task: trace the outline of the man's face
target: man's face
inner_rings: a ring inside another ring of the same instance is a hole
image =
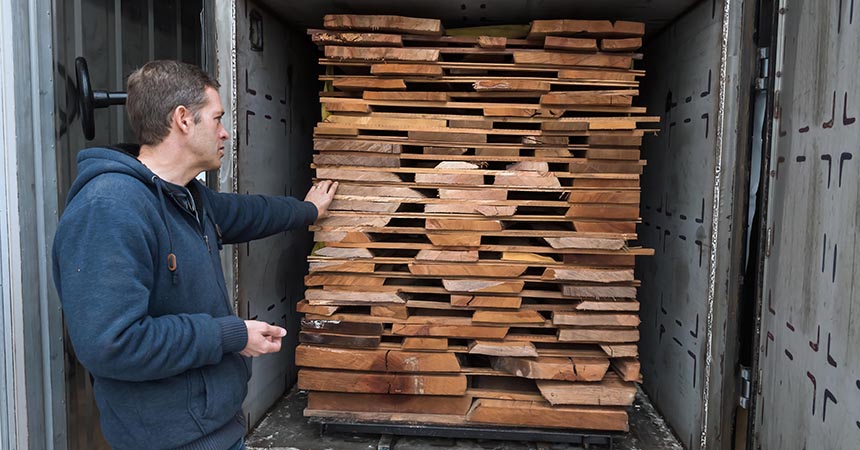
[[[221,168],[221,159],[224,155],[224,142],[229,136],[221,121],[224,112],[218,92],[212,88],[207,88],[205,92],[207,102],[198,113],[199,122],[195,123],[189,138],[189,145],[196,164],[203,170],[215,170]]]

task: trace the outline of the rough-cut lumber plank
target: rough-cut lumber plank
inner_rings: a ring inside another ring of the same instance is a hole
[[[342,112],[367,113],[371,112],[369,105],[362,103],[341,103],[327,102],[324,100],[321,101],[325,110],[331,113]],[[326,134],[332,134],[331,132]]]
[[[614,312],[618,311],[629,312],[638,312],[640,309],[640,304],[635,301],[593,301],[587,300],[579,303],[575,308],[579,311],[607,311]]]
[[[322,179],[354,181],[379,182],[389,182],[400,183],[401,179],[395,173],[371,171],[367,170],[350,170],[346,169],[321,167],[316,169],[317,174],[317,178]]]
[[[567,428],[612,431],[628,431],[627,413],[621,408],[614,409],[608,408],[592,408],[554,407],[544,402],[536,402],[490,399],[481,398],[476,400],[466,417],[468,422],[474,423],[499,424],[528,427],[553,428]]]
[[[452,250],[432,250],[426,249],[421,251],[415,256],[416,261],[435,261],[458,262],[477,262],[479,258],[478,250],[450,251]]]
[[[621,254],[613,255],[565,254],[563,261],[565,265],[589,266],[594,267],[633,267],[635,264],[635,255],[627,255]]]
[[[510,324],[543,324],[547,321],[540,313],[534,310],[506,311],[495,311],[481,310],[475,312],[472,317],[472,322],[477,323]]]
[[[493,129],[493,122],[485,120],[479,119],[448,119],[448,128],[483,129],[489,130]]]
[[[333,30],[377,31],[395,33],[441,36],[443,32],[441,21],[436,19],[415,18],[391,15],[360,15],[330,14],[324,16],[323,22],[326,29]]]
[[[475,148],[475,156],[483,156],[506,157],[519,157],[520,149],[516,148]]]
[[[558,50],[596,52],[598,48],[596,39],[590,38],[569,38],[554,36],[547,36],[544,43],[544,48]]]
[[[641,365],[638,359],[634,357],[628,357],[626,358],[615,358],[611,360],[612,367],[624,381],[633,382],[637,382],[641,381]]]
[[[545,237],[544,239],[553,249],[592,249],[619,250],[625,247],[625,241],[622,239],[579,237],[571,237],[553,238]]]
[[[417,131],[412,130],[408,131],[409,140],[420,141],[433,141],[446,142],[469,143],[487,143],[487,134],[464,133],[437,131]]]
[[[424,206],[424,213],[446,213],[469,214],[480,214],[488,217],[509,216],[513,216],[516,212],[518,206],[500,206],[482,205],[466,203],[452,203],[450,204],[429,204]]]
[[[449,94],[445,92],[411,92],[389,91],[366,91],[362,93],[362,98],[369,100],[413,101],[436,102],[445,102],[449,101]]]
[[[545,94],[540,97],[540,104],[545,106],[564,107],[568,106],[587,105],[622,106],[630,106],[634,96],[638,95],[638,91],[632,90],[625,90],[621,91],[580,91],[556,92]]]
[[[425,228],[429,230],[445,230],[468,231],[501,231],[503,227],[501,222],[497,220],[482,220],[460,219],[445,219],[427,218],[425,221]]]
[[[473,83],[473,88],[479,92],[550,92],[550,84],[548,81],[528,80],[508,79],[506,80],[478,80]]]
[[[510,265],[494,265],[458,264],[452,264],[430,263],[426,264],[418,263],[412,263],[408,265],[410,273],[417,275],[444,276],[464,276],[477,277],[500,278],[516,278],[523,274],[528,266]]]
[[[631,72],[623,72],[595,70],[581,69],[564,69],[558,71],[558,78],[561,80],[594,80],[617,81],[635,81],[636,74]]]
[[[487,117],[552,117],[559,117],[564,114],[564,110],[555,110],[524,107],[498,106],[491,106],[488,104],[483,107],[483,115]]]
[[[359,90],[372,89],[395,90],[402,90],[406,89],[406,83],[401,79],[374,78],[364,77],[345,77],[341,78],[336,78],[332,83],[335,88],[343,90]]]
[[[335,199],[329,206],[329,211],[344,211],[363,212],[394,213],[400,208],[400,202],[393,202],[389,201],[385,202],[360,201],[348,200],[341,200]]]
[[[507,37],[502,37],[480,36],[477,39],[477,43],[480,48],[489,49],[502,49],[506,48],[507,42]]]
[[[440,52],[434,49],[396,48],[388,47],[356,47],[330,46],[326,45],[324,50],[326,58],[348,60],[383,61],[408,61],[435,62],[439,60]]]
[[[405,337],[402,344],[402,350],[429,351],[448,351],[448,338],[428,337]]]
[[[584,220],[571,220],[577,232],[592,233],[612,233],[627,234],[636,232],[636,220],[620,221],[616,220],[610,221],[598,221],[591,218]]]
[[[366,336],[344,335],[325,333],[315,333],[299,332],[299,342],[305,344],[312,344],[326,346],[353,348],[377,348],[381,340],[380,336]]]
[[[585,67],[595,67],[621,69],[630,69],[632,64],[632,58],[628,56],[600,54],[587,54],[556,52],[524,51],[515,51],[513,56],[515,64],[528,65],[570,66]]]
[[[640,37],[644,35],[645,31],[645,24],[641,22],[623,21],[615,21],[613,28],[613,32],[616,36],[623,35],[628,35],[632,37]]]
[[[409,413],[433,415],[466,415],[472,403],[472,399],[470,395],[456,396],[439,396],[371,394],[337,393],[321,392],[309,392],[308,397],[308,410],[383,413]]]
[[[299,389],[317,391],[361,393],[398,394],[428,395],[461,395],[465,394],[467,379],[465,375],[390,374],[325,370],[303,369],[299,371],[298,382]]]
[[[377,317],[382,317],[402,319],[406,319],[408,316],[408,308],[404,305],[375,305],[371,307],[371,315]]]
[[[426,198],[423,194],[416,190],[404,187],[388,186],[383,187],[371,186],[363,186],[348,184],[340,184],[337,191],[337,196],[348,196],[346,195],[369,197],[387,197],[410,198]]]
[[[442,234],[427,233],[428,238],[434,246],[443,247],[477,247],[481,245],[481,234],[464,233]]]
[[[440,188],[438,192],[440,199],[465,200],[473,200],[502,201],[507,199],[507,190],[503,189],[456,189]]]
[[[348,335],[357,335],[370,336],[383,334],[384,328],[382,324],[362,323],[348,322],[336,320],[315,320],[304,318],[301,322],[301,327],[303,331],[310,332],[323,332]]]
[[[398,155],[377,154],[349,152],[325,152],[313,156],[313,163],[319,166],[351,166],[374,167],[386,167],[393,168],[400,167],[400,159]]]
[[[636,329],[599,329],[577,328],[566,328],[558,330],[558,342],[564,342],[587,343],[627,343],[638,342],[639,338],[639,331]]]
[[[544,398],[552,405],[618,406],[631,406],[635,398],[636,390],[635,386],[625,382],[615,377],[607,377],[607,379],[597,383],[576,383],[553,381],[538,381],[537,385]]]
[[[638,149],[613,149],[591,148],[585,151],[585,157],[589,159],[623,160],[639,160],[640,156],[640,153]]]
[[[535,161],[521,161],[507,166],[506,170],[511,171],[521,171],[536,172],[544,174],[549,172],[549,166],[547,162]]]
[[[338,272],[361,273],[373,273],[375,264],[371,262],[340,262],[318,261],[309,261],[309,268],[310,272],[323,271]]]
[[[529,342],[517,342],[495,341],[476,340],[469,343],[468,353],[492,356],[525,357],[532,357],[537,358],[539,355],[534,345]]]
[[[420,414],[377,412],[330,411],[324,410],[313,410],[307,408],[303,411],[304,417],[313,417],[331,419],[342,421],[378,422],[395,423],[399,423],[411,425],[418,423],[423,424],[446,425],[446,426],[457,425],[461,426],[466,424],[464,416],[460,414],[455,415],[437,414]]]
[[[390,47],[402,47],[403,43],[400,35],[391,34],[369,33],[362,33],[342,32],[319,30],[308,30],[313,42],[318,45],[334,45]]]
[[[297,312],[307,314],[322,316],[330,316],[337,312],[340,307],[334,306],[313,306],[308,303],[307,300],[302,300],[296,304],[296,308]]]
[[[632,299],[636,298],[636,287],[604,286],[581,286],[565,285],[561,287],[563,295],[570,297],[583,298],[619,298]]]
[[[531,379],[577,381],[598,381],[602,379],[609,367],[609,360],[605,358],[593,357],[571,358],[548,357],[528,358],[506,357],[491,358],[492,368],[520,377]]]
[[[639,217],[639,205],[612,205],[600,204],[596,205],[588,204],[573,204],[566,213],[566,217],[577,218],[615,219],[637,220]]]
[[[427,146],[423,148],[423,153],[429,155],[464,155],[469,149],[465,147],[443,147]]]
[[[386,372],[386,359],[389,351],[380,349],[368,350],[346,349],[325,347],[313,345],[299,345],[296,349],[296,365],[304,367],[323,368],[362,371],[371,371]]]
[[[389,351],[387,354],[386,366],[388,372],[441,372],[456,373],[461,371],[461,366],[455,353],[425,352]]]
[[[400,324],[396,323],[392,325],[392,334],[402,336],[448,337],[451,338],[461,338],[472,339],[476,338],[495,339],[503,339],[507,333],[508,327],[476,326],[452,325],[426,324]]]
[[[630,282],[634,281],[633,269],[601,269],[579,268],[546,268],[541,279],[548,280],[585,281],[589,282],[608,283],[631,281]]]
[[[560,121],[547,121],[541,123],[541,130],[549,132],[581,132],[588,131],[589,127],[589,122],[577,121]]]
[[[405,304],[405,300],[400,295],[395,292],[328,291],[328,290],[310,289],[304,294],[311,305],[329,305],[333,306],[356,305],[387,304]]]
[[[351,248],[329,247],[324,247],[314,251],[314,256],[340,258],[348,259],[359,258],[372,258],[373,254],[367,248]]]
[[[589,313],[583,312],[564,311],[566,312],[554,312],[552,322],[555,325],[572,326],[607,326],[636,327],[641,323],[638,314]]]
[[[484,280],[443,280],[443,285],[446,290],[450,292],[494,293],[517,293],[521,292],[524,286],[525,281],[506,281]]]
[[[623,38],[621,39],[605,39],[601,40],[600,45],[601,51],[612,52],[632,52],[638,50],[642,45],[642,38]]]
[[[523,171],[505,171],[497,173],[494,178],[494,185],[510,187],[562,187],[559,180],[553,173],[543,173]]]
[[[541,256],[537,254],[533,253],[507,252],[504,252],[501,259],[504,261],[517,261],[537,263],[544,263],[555,264],[556,262],[553,258],[549,257]]]
[[[612,358],[616,358],[629,357],[634,358],[638,357],[638,346],[634,344],[633,345],[627,344],[609,345],[611,344],[601,344],[601,348],[606,354]]]
[[[371,67],[371,74],[376,75],[399,76],[417,76],[440,77],[443,75],[443,67],[438,65],[412,64],[387,63],[389,64],[373,64]]]
[[[622,135],[620,134],[614,135],[608,134],[610,135],[592,135],[588,136],[587,141],[589,145],[616,146],[635,146],[637,147],[642,145],[642,136],[628,135]]]
[[[522,136],[522,143],[525,145],[562,145],[566,146],[569,142],[569,136],[553,135],[548,134],[544,134],[539,136]]]
[[[609,21],[603,20],[584,20],[563,19],[559,20],[534,20],[531,24],[528,36],[529,39],[541,38],[546,36],[585,35],[607,35],[614,32],[613,24]]]
[[[484,296],[456,295],[451,295],[450,300],[450,305],[457,307],[468,307],[477,308],[481,307],[490,308],[517,309],[521,307],[522,301],[521,297]]]
[[[603,203],[610,204],[632,204],[639,205],[641,196],[639,191],[625,191],[613,190],[599,191],[591,190],[589,191],[572,191],[569,193],[568,200],[571,203],[583,203],[587,204],[592,203],[598,204]]]
[[[482,185],[484,178],[483,174],[477,173],[473,174],[469,173],[417,173],[415,176],[415,183],[420,184],[447,185],[461,185],[465,186],[474,185]]]
[[[316,138],[314,141],[314,149],[321,151],[338,151],[361,152],[400,154],[402,151],[402,145],[400,144],[366,141],[360,140],[334,139]]]

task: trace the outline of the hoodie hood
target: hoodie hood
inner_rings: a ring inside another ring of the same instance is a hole
[[[173,282],[178,282],[175,273],[178,265],[174,251],[174,239],[171,231],[164,191],[171,191],[167,183],[156,175],[136,158],[120,149],[104,148],[92,148],[80,152],[77,159],[78,169],[78,176],[71,187],[67,199],[67,206],[76,195],[93,179],[105,173],[119,173],[128,175],[139,180],[148,187],[155,189],[159,200],[161,217],[166,229],[170,247],[167,259],[167,266],[170,272],[174,273]]]
[[[108,148],[92,148],[81,151],[77,156],[78,175],[71,187],[66,202],[67,206],[87,183],[98,176],[107,173],[122,173],[138,179],[146,185],[155,188],[157,178],[155,174],[134,157],[120,150]]]

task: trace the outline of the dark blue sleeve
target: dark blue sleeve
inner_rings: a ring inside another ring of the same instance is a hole
[[[154,317],[147,313],[155,272],[153,256],[158,243],[154,230],[146,224],[146,213],[124,201],[110,198],[94,198],[83,204],[70,206],[61,219],[53,246],[54,279],[61,301],[69,335],[77,356],[84,366],[96,376],[127,381],[146,381],[171,377],[191,369],[220,362],[223,354],[242,350],[247,342],[247,330],[242,320],[234,316],[215,318],[207,314],[179,314]]]
[[[204,189],[209,200],[211,211],[216,222],[221,227],[222,239],[225,244],[241,243],[270,236],[287,230],[304,228],[316,222],[318,212],[316,206],[312,203],[284,196],[246,195],[214,192],[208,189]]]

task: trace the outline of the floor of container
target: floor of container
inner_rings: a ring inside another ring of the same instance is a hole
[[[307,393],[292,391],[278,402],[247,438],[247,449],[288,450],[374,450],[379,449],[380,435],[328,433],[321,435],[319,424],[311,423],[302,415],[307,402]],[[679,450],[683,449],[644,393],[640,389],[634,404],[629,410],[630,432],[616,440],[614,450]],[[393,438],[390,450],[450,449],[463,450],[531,450],[535,449],[574,450],[582,447],[565,444],[543,444],[535,442],[414,437],[402,436]]]

